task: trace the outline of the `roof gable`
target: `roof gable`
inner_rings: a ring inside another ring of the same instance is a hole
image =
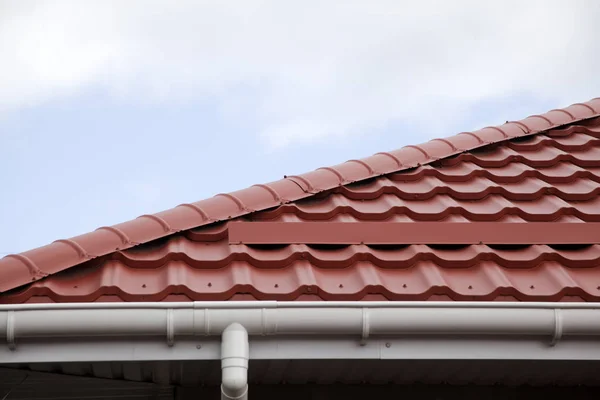
[[[172,209],[151,215],[143,215],[136,219],[69,239],[55,241],[49,245],[19,254],[7,256],[0,260],[0,292],[4,292],[105,255],[195,228],[265,210],[276,209],[253,214],[253,218],[261,219],[276,214],[285,214],[286,204],[296,202],[302,207],[302,199],[313,198],[318,203],[317,194],[332,191],[352,193],[360,198],[360,190],[351,185],[386,175],[407,180],[426,175],[430,181],[443,175],[446,180],[464,180],[477,175],[481,178],[498,180],[503,167],[516,168],[508,163],[524,156],[518,150],[523,146],[539,155],[530,157],[522,172],[523,176],[544,176],[544,172],[536,168],[556,166],[556,159],[570,160],[573,166],[597,166],[598,156],[588,152],[583,156],[578,156],[577,150],[589,145],[589,140],[584,144],[571,140],[558,140],[558,149],[563,148],[569,154],[548,155],[545,146],[546,137],[540,136],[524,145],[519,144],[519,139],[558,128],[566,128],[562,132],[566,138],[573,126],[600,114],[600,98],[589,101],[558,110],[474,132],[461,133],[446,139],[436,139],[418,146],[407,146],[399,150],[387,153],[379,153],[361,160],[351,160],[338,166],[322,168],[299,176],[289,176],[279,181],[251,187],[234,193],[218,195],[212,198],[191,204],[182,204]],[[448,191],[447,195],[456,198],[465,194],[459,190],[425,185],[420,181],[416,190],[417,198],[403,200],[402,196],[415,196],[414,189],[399,196],[402,201],[426,200],[441,190]],[[512,190],[508,182],[501,182],[495,186],[486,186],[477,194],[477,186],[469,182],[468,190],[483,198],[494,191],[501,192],[509,197],[532,196],[536,194]],[[498,219],[504,216],[493,213],[494,204],[477,203],[476,207],[487,209],[490,213],[472,213]],[[509,143],[488,155],[472,151],[492,144]],[[537,188],[541,190],[560,190],[558,185],[561,174],[549,174],[547,179],[554,180],[552,188]],[[444,207],[436,215],[435,208],[424,208],[422,215],[427,214],[436,219],[443,217]],[[322,218],[336,218],[335,210],[322,211]],[[591,196],[598,193],[573,193],[564,189],[564,195]],[[580,170],[572,173],[595,176],[593,172]],[[357,206],[352,208],[355,213],[370,212]],[[419,214],[419,206],[406,208],[410,212]],[[562,175],[569,176],[569,166],[563,166]],[[188,235],[207,235],[199,230]],[[470,163],[484,168],[469,169]],[[445,165],[442,169],[434,167],[436,163]],[[485,166],[497,168],[493,171],[485,170]],[[524,207],[522,211],[527,218],[527,211]],[[465,210],[470,213],[467,202]],[[516,179],[513,170],[512,179]]]

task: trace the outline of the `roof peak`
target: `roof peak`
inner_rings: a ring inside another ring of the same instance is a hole
[[[472,150],[486,145],[532,135],[600,116],[600,97],[587,102],[574,104],[566,108],[553,110],[541,115],[534,115],[519,121],[508,121],[501,126],[489,127],[473,132],[463,132],[447,138],[434,139],[421,145],[410,145],[391,152],[381,152],[366,158],[348,161],[335,166],[325,167],[297,176],[286,176],[281,180],[265,184],[258,184],[236,192],[220,194],[208,199],[189,204],[182,204],[171,209],[154,214],[143,215],[133,220],[112,226],[99,228],[92,232],[68,239],[58,240],[48,245],[18,254],[9,255],[0,260],[0,292],[4,292],[95,258],[170,235],[177,232],[194,228],[218,221],[227,220],[253,212],[275,207],[288,202],[296,201],[339,186],[423,165]]]

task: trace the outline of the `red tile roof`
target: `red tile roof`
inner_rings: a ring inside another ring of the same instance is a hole
[[[0,302],[57,301],[84,301],[217,300],[247,298],[284,300],[301,299],[348,300],[370,299],[411,300],[443,299],[462,300],[600,300],[600,232],[594,223],[600,220],[600,117],[600,98],[526,119],[384,153],[241,190],[136,219],[19,254],[6,256],[0,262]],[[327,228],[311,224],[327,221],[331,223],[372,223],[368,234],[352,225],[332,224]],[[529,242],[526,234],[507,235],[507,226],[496,223],[513,223],[532,234]],[[471,225],[447,223],[476,222],[483,233],[478,244]],[[271,222],[295,223],[292,228],[279,228]],[[382,228],[390,231],[391,240],[381,233]],[[286,235],[276,235],[278,229],[287,229]],[[420,235],[406,235],[407,228]],[[585,229],[570,228],[585,223]],[[312,240],[319,229],[319,241]],[[452,237],[444,240],[443,231]]]

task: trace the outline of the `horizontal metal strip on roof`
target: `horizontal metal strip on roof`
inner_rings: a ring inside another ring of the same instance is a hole
[[[229,244],[369,244],[374,245],[397,244],[439,244],[443,245],[480,244],[502,245],[569,244],[600,244],[600,223],[579,223],[539,222],[517,223],[485,222],[470,223],[432,222],[397,223],[393,222],[309,222],[305,223],[289,222],[239,222],[229,224]]]

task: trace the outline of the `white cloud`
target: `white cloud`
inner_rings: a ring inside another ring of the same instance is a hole
[[[272,147],[372,130],[396,121],[426,125],[433,133],[441,130],[431,116],[435,115],[448,124],[469,112],[478,102],[492,98],[520,95],[566,104],[600,95],[600,46],[597,39],[600,35],[600,2],[592,0],[444,1],[249,1],[15,1],[0,2],[0,111],[7,112],[79,93],[91,87],[103,87],[124,101],[174,102],[200,98],[215,101],[236,118],[250,118],[258,123],[261,137]],[[253,102],[237,102],[239,90],[249,92]]]

